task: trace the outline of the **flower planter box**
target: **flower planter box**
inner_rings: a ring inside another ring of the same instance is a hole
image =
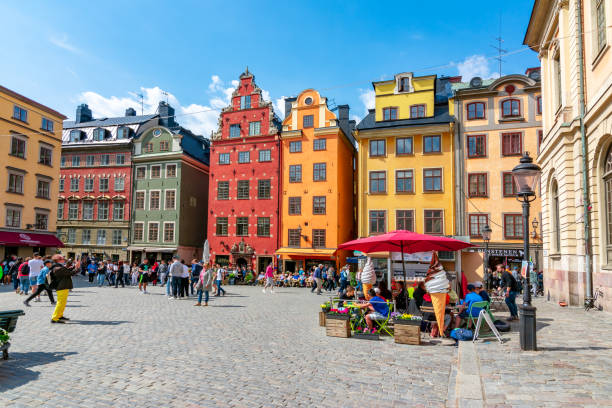
[[[326,326],[326,312],[322,311],[320,312],[319,313],[319,326],[324,327]]]
[[[420,345],[421,336],[420,335],[420,321],[417,321],[419,325],[412,324],[394,323],[394,337],[395,343],[403,344]],[[405,321],[408,322],[415,322],[413,321]]]
[[[352,334],[352,337],[358,339],[370,340],[374,340],[376,341],[380,340],[380,337],[378,333],[373,334],[371,333],[362,333],[356,332]]]
[[[398,319],[394,319],[394,322],[393,320],[394,325],[403,325],[420,326],[422,321],[423,320],[416,320]]]
[[[325,317],[325,322],[326,332],[326,336],[347,338],[351,336],[350,317],[349,315],[344,316],[342,315],[337,315],[327,314]]]

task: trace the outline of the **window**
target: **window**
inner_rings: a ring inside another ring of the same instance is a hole
[[[51,132],[53,132],[54,126],[54,122],[49,119],[43,117],[42,120],[42,124],[41,128],[44,130]]]
[[[103,166],[108,166],[110,163],[110,155],[108,154],[104,154],[100,155],[100,165]]]
[[[256,136],[260,135],[261,123],[260,121],[256,121],[254,122],[249,122],[249,136]]]
[[[484,119],[485,117],[485,103],[483,102],[474,102],[472,103],[468,103],[467,106],[467,119],[469,120]]]
[[[149,142],[144,144],[144,148],[143,148],[145,153],[149,153],[153,152],[153,143],[151,142]]]
[[[137,241],[143,241],[144,239],[144,223],[140,222],[136,222],[135,224],[134,222],[134,240]]]
[[[537,154],[539,155],[541,150],[541,146],[543,141],[543,130],[538,130],[537,133],[538,140],[537,143]]]
[[[105,192],[109,191],[109,179],[106,177],[99,179],[99,188],[100,192]]]
[[[146,178],[146,167],[137,167],[136,170],[136,179],[140,180]]]
[[[21,209],[17,208],[8,207],[6,210],[6,219],[5,223],[6,227],[19,228],[21,224]]]
[[[114,183],[114,191],[119,192],[124,190],[125,186],[125,178],[121,176],[115,176]]]
[[[289,212],[288,210],[289,215],[300,215],[301,213],[301,197],[289,197]]]
[[[230,164],[230,154],[228,153],[220,153],[219,156],[219,164],[223,165],[228,164]]]
[[[313,248],[325,248],[326,246],[326,230],[322,229],[314,229],[312,230],[313,238]]]
[[[369,174],[369,194],[380,194],[386,192],[386,175],[385,171],[371,171]]]
[[[315,139],[313,142],[313,150],[316,151],[321,151],[326,150],[326,139]]]
[[[125,154],[117,154],[115,157],[117,166],[118,165],[124,165],[125,163]]]
[[[90,245],[91,243],[91,230],[87,229],[83,229],[81,232],[82,240],[81,238],[81,243],[85,245]]]
[[[72,167],[79,167],[80,165],[80,156],[72,156]]]
[[[263,237],[269,237],[270,235],[270,218],[268,217],[258,217],[257,220],[257,235]]]
[[[239,236],[248,236],[248,217],[237,217],[236,222],[236,235]]]
[[[553,59],[553,65],[554,85],[555,89],[554,90],[556,105],[557,111],[561,107],[562,103],[562,95],[563,91],[562,82],[563,84],[562,76],[560,59],[560,55],[558,53]]]
[[[388,120],[394,120],[398,119],[398,108],[396,107],[385,107],[387,108],[383,108],[383,120],[387,121]]]
[[[536,100],[537,106],[537,114],[540,115],[542,114],[542,96],[537,96]]]
[[[70,180],[70,191],[73,192],[78,192],[79,190],[79,179],[75,177]]]
[[[302,180],[302,166],[300,165],[290,165],[289,168],[289,182],[301,182]]]
[[[412,137],[409,137],[405,138],[397,138],[396,141],[396,155],[408,155],[413,154],[413,141]]]
[[[131,129],[127,127],[119,127],[117,131],[117,139],[128,139],[131,133]]]
[[[303,128],[309,128],[314,126],[314,115],[304,115],[303,118]]]
[[[60,219],[60,220],[64,218],[64,203],[65,202],[62,201],[58,202],[58,219]]]
[[[161,166],[159,165],[154,165],[156,166],[151,166],[151,178],[160,178],[161,176]]]
[[[414,105],[410,106],[410,117],[411,119],[416,118],[422,118],[426,116],[426,105],[422,104],[417,104],[419,105]]]
[[[467,141],[468,157],[471,158],[486,157],[486,135],[467,135]]]
[[[502,101],[501,105],[502,111],[502,118],[515,117],[521,117],[520,101],[517,99],[507,99]]]
[[[177,174],[177,165],[175,164],[167,164],[166,167],[166,178],[175,178]]]
[[[259,153],[259,162],[270,162],[271,160],[271,150],[267,149],[268,150],[260,150]]]
[[[112,245],[121,245],[122,243],[122,234],[121,230],[112,230]]]
[[[61,156],[60,161],[60,167],[62,168],[66,167],[66,162],[67,160],[65,156]]]
[[[150,222],[148,225],[148,240],[149,242],[153,242],[158,241],[159,237],[159,223],[157,222]]]
[[[216,235],[221,236],[227,236],[228,234],[228,217],[217,217],[216,220]]]
[[[313,199],[313,214],[316,215],[322,215],[326,214],[326,197],[324,196],[314,196]]]
[[[174,190],[166,190],[165,193],[165,199],[164,206],[166,210],[170,210],[175,209],[176,203],[175,204],[176,198],[176,191]]]
[[[474,173],[472,174],[468,174],[468,193],[470,197],[487,197],[487,173]]]
[[[436,135],[432,136],[423,136],[423,152],[426,153],[437,153],[441,152],[441,136],[439,135]]]
[[[123,220],[124,216],[124,203],[120,201],[115,201],[113,204],[113,219],[116,220]]]
[[[442,169],[423,169],[424,192],[437,192],[442,191]]]
[[[76,243],[76,231],[74,228],[70,228],[68,229],[67,230],[67,242],[72,244]]]
[[[502,155],[506,156],[521,155],[522,151],[522,133],[502,133]]]
[[[402,92],[409,92],[411,88],[410,87],[410,77],[402,77],[404,78],[400,78],[399,87],[399,91]]]
[[[93,139],[96,141],[102,141],[106,138],[106,134],[107,134],[106,130],[101,128],[96,128],[98,129],[94,129],[93,134]]]
[[[560,211],[560,196],[557,183],[554,181],[551,189],[552,203],[552,212],[553,244],[556,253],[560,253],[561,249],[561,234]],[[605,172],[608,177],[605,177],[605,190],[606,212],[606,230],[607,242],[606,242],[608,257],[610,260],[610,245],[612,236],[610,233],[611,229],[610,228],[612,217],[612,207],[611,203],[612,193],[612,179],[609,177],[609,173],[612,168],[610,159],[610,150],[606,161],[606,165]]]
[[[594,8],[594,12],[596,27],[595,26],[596,39],[595,43],[596,47],[596,53],[602,50],[606,45],[606,33],[607,25],[606,27],[605,6],[605,0],[595,0],[593,4]]]
[[[48,147],[44,146],[40,146],[39,155],[39,163],[44,165],[51,166],[52,164],[52,149]]]
[[[382,234],[386,232],[386,211],[382,210],[369,210],[369,224],[370,234]]]
[[[424,210],[424,232],[427,234],[443,234],[443,210]]]
[[[515,182],[511,172],[505,172],[502,174],[503,188],[503,196],[506,197],[511,197],[516,196],[517,191]]]
[[[217,184],[217,199],[220,200],[229,200],[229,181],[218,181]]]
[[[75,201],[71,201],[69,202],[68,213],[68,218],[72,220],[77,219],[78,219],[79,202]]]
[[[60,192],[64,192],[65,186],[65,180],[64,178],[60,178],[59,181],[59,190]]]
[[[239,180],[237,183],[237,198],[240,199],[249,199],[249,192],[250,188],[249,183],[250,185],[249,180]]]
[[[240,136],[240,124],[234,124],[230,125],[230,138],[239,138]]]
[[[143,191],[137,191],[135,195],[135,209],[138,210],[144,210],[145,204],[145,192]]]
[[[251,108],[251,97],[250,95],[240,96],[240,109],[247,109]]]
[[[409,193],[413,192],[414,185],[413,180],[413,170],[396,170],[396,193]]]
[[[385,156],[386,154],[386,140],[382,139],[384,140],[370,140],[369,143],[369,156],[372,157],[378,157]]]
[[[50,198],[50,182],[45,180],[38,180],[37,183],[37,198],[41,198],[48,199]]]
[[[36,213],[35,218],[35,228],[39,230],[47,230],[48,228],[48,214],[44,213]]]
[[[84,201],[83,204],[83,220],[93,220],[94,216],[94,205],[93,201]]]
[[[26,140],[23,138],[16,136],[12,136],[11,139],[11,155],[16,157],[25,158],[26,150]]]
[[[78,142],[82,140],[84,135],[82,131],[78,130],[74,130],[70,131],[70,142]]]
[[[313,181],[325,181],[326,179],[326,163],[314,163],[313,166]]]
[[[300,247],[301,243],[301,231],[298,229],[289,229],[288,232],[288,246],[293,247]]]
[[[302,142],[300,141],[291,141],[289,145],[289,149],[290,153],[302,152]]]
[[[396,229],[401,230],[414,231],[414,210],[396,210]]]
[[[475,238],[482,238],[482,231],[485,225],[488,225],[488,216],[485,214],[469,214],[469,229],[470,237]]]
[[[87,155],[86,158],[86,166],[90,166],[88,167],[94,166],[95,162],[95,156],[91,155]]]
[[[159,142],[159,150],[162,151],[169,151],[169,142],[164,140],[163,140]]]
[[[164,225],[164,229],[163,233],[164,238],[164,242],[173,242],[174,240],[174,232],[175,224],[171,222],[165,222]]]
[[[241,151],[240,153],[239,151],[238,163],[250,163],[250,151]]]
[[[522,214],[504,214],[504,235],[506,239],[523,239],[523,235]]]
[[[258,180],[258,198],[261,199],[267,199],[271,198],[271,180]]]
[[[27,122],[28,111],[16,105],[14,107],[14,111],[13,118],[19,120],[23,122]]]
[[[107,201],[98,201],[98,206],[97,219],[100,220],[108,220],[109,216],[109,202]]]
[[[150,191],[150,197],[149,210],[159,210],[160,208],[160,191]]]

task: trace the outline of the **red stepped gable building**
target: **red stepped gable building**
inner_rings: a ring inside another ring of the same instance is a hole
[[[254,82],[254,77],[247,69],[240,77],[240,83],[231,98],[231,105],[223,109],[219,119],[219,130],[211,136],[211,142],[208,239],[210,244],[212,261],[222,265],[250,266],[257,271],[262,271],[270,263],[276,264],[274,254],[279,245],[278,241],[280,192],[280,121],[274,113],[271,102],[263,100],[261,91]]]

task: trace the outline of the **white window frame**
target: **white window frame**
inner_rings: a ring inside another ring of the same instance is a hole
[[[136,190],[134,196],[134,209],[137,210],[146,210],[147,208],[147,197],[146,190]],[[143,193],[143,206],[142,208],[138,208],[136,205],[137,201],[137,197],[136,197],[138,193]]]
[[[147,177],[147,166],[137,166],[135,169],[135,176],[136,180],[145,180]],[[144,169],[144,176],[141,178],[138,177],[138,173],[139,169]]]
[[[159,242],[159,225],[160,225],[159,221],[149,221],[147,225],[147,242]],[[157,226],[157,239],[155,240],[151,240],[150,237],[150,228],[152,224],[156,224]]]
[[[142,227],[142,239],[137,239],[135,235],[134,233],[134,241],[139,242],[145,242],[144,235],[146,234],[145,227],[145,223],[143,222],[137,221],[139,222],[134,222],[134,226],[139,225],[143,226]],[[134,229],[136,229],[135,227]]]
[[[96,245],[106,245],[107,243],[107,237],[106,230],[104,229],[98,229],[96,232]],[[102,237],[104,238],[104,242],[100,242],[100,238]]]
[[[121,191],[125,191],[125,177],[121,175],[116,175],[114,179],[114,191],[118,191],[117,192]],[[121,180],[121,184],[120,188],[117,187],[117,183],[120,179]]]
[[[154,210],[162,210],[162,200],[163,202],[162,194],[162,190],[156,189],[151,189],[153,190],[149,190],[148,199],[148,206],[147,210],[151,211]],[[151,201],[152,193],[154,192],[158,192],[159,194],[159,207],[157,208],[151,208]]]
[[[154,165],[150,166],[150,178],[153,179],[161,179],[162,177],[162,172],[161,165]],[[153,174],[153,169],[155,168],[159,168],[159,175],[158,177],[154,177]]]
[[[84,192],[93,192],[95,187],[94,188],[95,182],[93,177],[87,177],[85,178],[84,179]],[[90,180],[91,182],[91,186],[89,189],[87,186],[87,181]]]
[[[163,224],[162,238],[163,242],[175,242],[176,240],[176,235],[175,222],[173,221],[164,221]],[[171,223],[173,230],[173,239],[171,240],[166,240],[165,233],[166,229],[166,225],[170,225]]]
[[[163,209],[166,210],[175,210],[176,208],[177,195],[176,194],[176,189],[166,189],[165,191],[164,189],[163,199],[164,203],[163,204]],[[170,191],[173,191],[174,193],[174,205],[172,208],[168,208],[166,202],[166,193]]]
[[[168,163],[165,167],[165,177],[168,178],[176,178],[177,176],[177,171],[178,167],[177,164],[173,163],[169,164]],[[174,176],[169,176],[168,173],[168,168],[171,167],[172,165],[175,169]]]

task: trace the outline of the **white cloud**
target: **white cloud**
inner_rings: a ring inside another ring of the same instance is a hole
[[[274,100],[273,103],[274,110],[278,117],[282,120],[285,118],[285,113],[286,115],[285,108],[285,96],[281,96],[281,97]]]
[[[63,34],[61,37],[56,36],[52,36],[47,40],[53,44],[58,47],[73,53],[78,54],[82,54],[82,51],[71,43],[70,42],[67,35]]]
[[[459,75],[461,75],[463,81],[467,81],[476,76],[486,79],[491,78],[498,78],[499,73],[490,71],[489,60],[483,55],[473,55],[468,57],[463,61],[459,63],[453,63],[457,68]]]
[[[374,90],[359,89],[359,98],[362,103],[364,107],[363,116],[364,118],[368,114],[368,110],[375,108],[375,94]],[[358,123],[362,119],[357,115],[353,115],[353,117]]]

